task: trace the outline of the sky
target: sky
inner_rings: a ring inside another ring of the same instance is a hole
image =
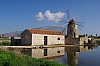
[[[26,29],[29,28],[35,28],[45,26],[58,26],[59,22],[59,20],[64,19],[67,21],[68,21],[68,19],[66,13],[68,9],[69,13],[69,18],[72,19],[72,18],[79,22],[84,22],[84,24],[80,24],[85,26],[83,28],[79,30],[79,34],[85,34],[92,35],[90,34],[94,35],[96,34],[100,35],[100,30],[99,32],[100,24],[100,0],[0,0],[0,33],[5,33],[17,31],[21,31]]]

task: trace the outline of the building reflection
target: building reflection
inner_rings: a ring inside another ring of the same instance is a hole
[[[42,58],[54,61],[61,62],[63,64],[68,64],[70,66],[77,66],[79,61],[78,60],[79,52],[86,52],[91,50],[96,47],[94,46],[75,46],[71,47],[61,47],[49,48],[35,49],[25,49],[21,52],[27,55],[29,55],[35,58]]]
[[[35,58],[41,58],[52,59],[64,56],[65,52],[65,47],[57,47],[53,48],[49,48],[37,49],[25,49],[21,52],[27,55],[29,55]]]

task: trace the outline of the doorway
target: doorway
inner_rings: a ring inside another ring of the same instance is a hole
[[[44,45],[47,45],[47,36],[44,36]]]

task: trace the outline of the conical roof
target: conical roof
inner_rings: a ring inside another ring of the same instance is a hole
[[[69,23],[70,24],[76,24],[74,20],[75,19],[71,19]]]

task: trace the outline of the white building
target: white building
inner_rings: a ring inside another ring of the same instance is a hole
[[[90,38],[86,35],[82,35],[79,37],[80,41],[80,45],[82,45],[92,43],[92,38]]]
[[[56,31],[48,30],[35,30],[31,29],[27,29],[23,31],[21,35],[21,45],[30,45],[28,46],[37,45],[47,45],[60,44],[65,44],[65,36],[61,33]]]

